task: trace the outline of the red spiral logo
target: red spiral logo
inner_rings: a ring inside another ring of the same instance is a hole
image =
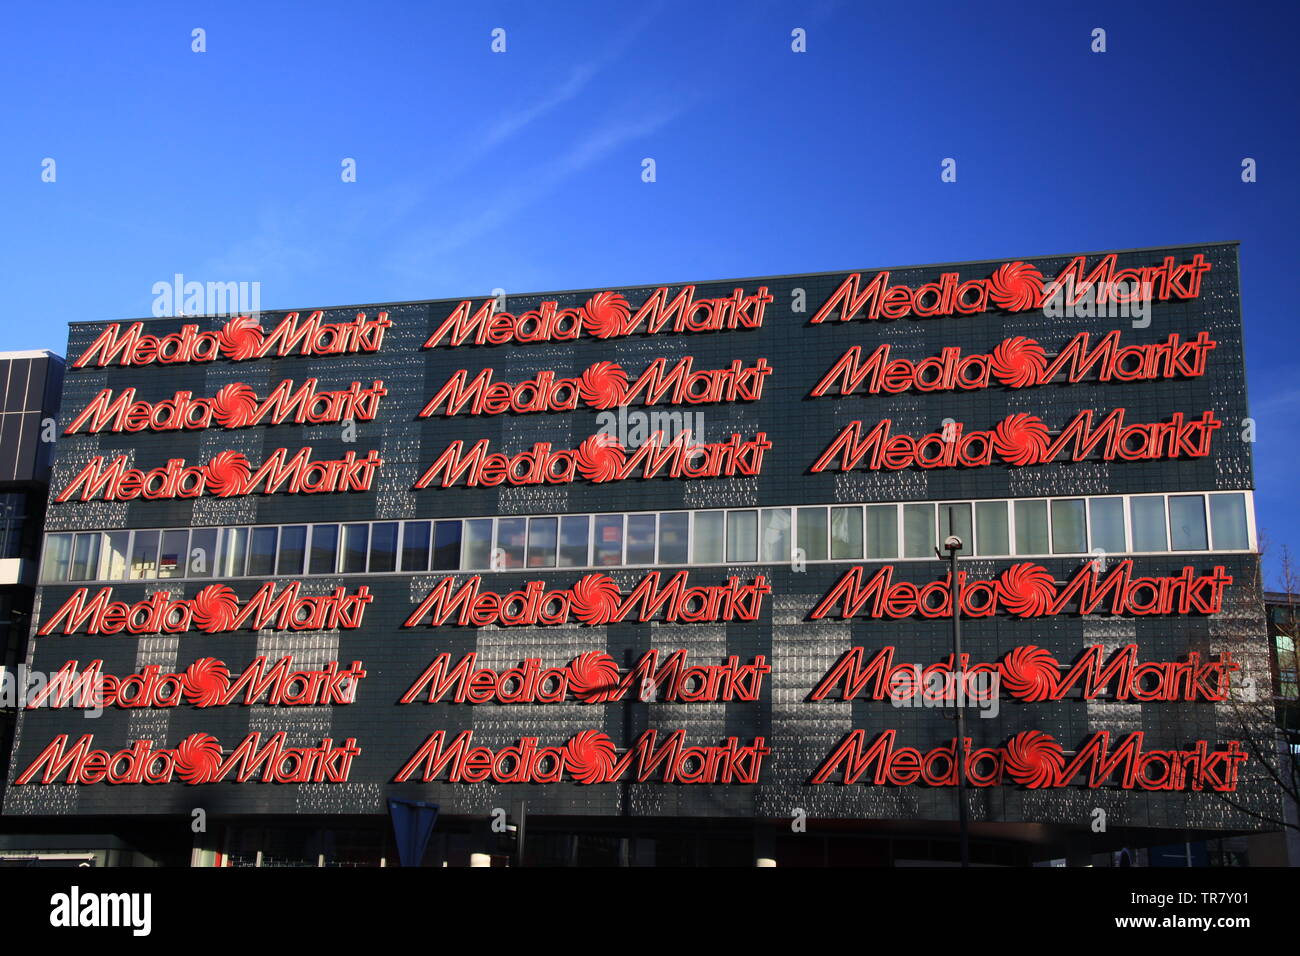
[[[259,351],[263,342],[263,329],[251,316],[236,316],[227,321],[218,334],[221,351],[231,360],[241,360],[254,357]]]
[[[216,738],[208,734],[196,733],[182,740],[175,749],[174,766],[176,773],[184,783],[195,785],[209,782],[214,777],[220,766],[223,756],[221,746]]]
[[[245,426],[252,420],[257,408],[258,400],[256,392],[249,386],[243,383],[231,383],[220,389],[212,400],[212,413],[218,423],[227,428],[237,428]]]
[[[229,670],[223,662],[214,658],[203,658],[193,662],[186,670],[182,678],[182,691],[187,701],[197,707],[207,707],[218,703],[229,687]]]
[[[227,630],[240,610],[237,595],[229,586],[213,584],[203,588],[192,601],[192,622],[205,633],[214,633]]]
[[[207,488],[216,495],[226,497],[240,494],[245,483],[251,475],[251,468],[247,459],[243,454],[229,450],[218,453],[205,467]]]
[[[598,409],[608,409],[621,404],[628,384],[627,376],[621,366],[613,362],[601,361],[593,364],[582,373],[579,385],[580,397],[589,405]]]
[[[1036,307],[1043,293],[1043,277],[1037,269],[1023,261],[1001,265],[988,280],[989,297],[1002,308],[1009,311],[1021,311]]]
[[[1007,610],[1024,618],[1044,615],[1056,596],[1055,582],[1051,573],[1040,565],[1029,563],[1019,563],[1007,569],[1001,574],[997,587],[1002,602]]]
[[[593,626],[601,625],[609,622],[617,611],[622,595],[616,583],[607,575],[598,572],[586,575],[577,582],[571,590],[570,610],[582,623]]]
[[[591,784],[609,781],[612,776],[617,755],[613,742],[606,734],[595,730],[580,731],[566,743],[566,766],[570,774],[580,783]]]
[[[1050,433],[1045,423],[1036,416],[1024,413],[1018,413],[1009,416],[996,426],[992,442],[995,451],[1009,463],[1019,466],[1038,463],[1044,459],[1050,442]]]
[[[1031,730],[1016,735],[1005,746],[1005,771],[1015,782],[1033,789],[1056,786],[1065,765],[1064,754],[1059,744],[1048,734]]]
[[[621,294],[606,291],[593,295],[582,308],[584,329],[596,337],[604,339],[623,334],[624,324],[631,312],[628,302]]]
[[[614,479],[625,462],[625,452],[618,440],[604,432],[600,432],[585,439],[576,451],[575,462],[577,470],[586,478],[594,482],[604,482]]]
[[[569,675],[569,688],[585,703],[604,703],[614,698],[617,691],[620,678],[619,668],[613,658],[603,651],[591,651],[578,656],[568,665]]]
[[[1018,388],[1037,385],[1047,365],[1045,351],[1037,341],[1026,337],[1018,336],[1004,340],[996,347],[991,355],[990,366],[992,373],[1005,385]]]
[[[1032,702],[1048,700],[1055,696],[1059,671],[1059,661],[1046,649],[1031,645],[1015,648],[1006,655],[1000,665],[1001,681],[1013,696]]]

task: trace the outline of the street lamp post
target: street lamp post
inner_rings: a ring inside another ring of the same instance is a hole
[[[962,539],[951,534],[943,541],[943,547],[948,553],[952,615],[954,702],[956,709],[957,733],[954,751],[954,758],[956,766],[960,853],[960,865],[964,868],[969,867],[969,831],[967,815],[966,782],[964,745],[966,736],[963,679],[961,666],[960,605],[960,584],[958,574],[958,553],[963,546]],[[950,510],[948,529],[952,530],[952,515]]]

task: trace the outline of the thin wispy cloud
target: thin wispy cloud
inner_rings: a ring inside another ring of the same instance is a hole
[[[492,200],[486,207],[448,226],[425,232],[409,241],[403,258],[412,268],[421,269],[431,260],[450,254],[497,228],[504,226],[531,204],[548,195],[564,183],[632,140],[652,134],[684,112],[687,107],[682,105],[648,115],[621,119],[591,132],[555,159],[515,185],[494,193]]]

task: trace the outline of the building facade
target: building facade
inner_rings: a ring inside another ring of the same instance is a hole
[[[1245,833],[1278,797],[1251,764],[1231,689],[1269,664],[1259,588],[1235,243],[808,275],[201,318],[73,324],[31,650],[49,683],[24,709],[3,812],[37,827],[170,820],[175,832],[152,851],[163,861],[359,863],[396,859],[386,814],[392,798],[439,806],[429,862],[501,852],[502,820],[527,819],[527,862],[692,863],[899,863],[953,859],[957,784],[965,782],[977,861],[1015,863],[1177,842],[1176,832]],[[960,611],[963,659],[952,660],[953,591]],[[959,537],[957,581],[935,549]],[[960,746],[952,717],[959,704],[967,714]]]

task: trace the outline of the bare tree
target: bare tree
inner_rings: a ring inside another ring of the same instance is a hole
[[[1300,580],[1288,549],[1282,546],[1279,582],[1283,604],[1281,611],[1265,617],[1266,640],[1277,650],[1268,654],[1266,679],[1258,655],[1258,616],[1238,614],[1224,636],[1230,644],[1247,652],[1247,661],[1255,660],[1248,677],[1234,686],[1227,702],[1242,745],[1247,749],[1257,777],[1266,782],[1270,781],[1281,790],[1281,801],[1275,804],[1276,812],[1262,812],[1255,806],[1246,805],[1234,794],[1220,792],[1219,796],[1237,811],[1285,830],[1300,831],[1300,818],[1295,811],[1300,804],[1300,684],[1297,680],[1297,618]],[[1251,601],[1264,598],[1262,542],[1253,585],[1245,599]]]

